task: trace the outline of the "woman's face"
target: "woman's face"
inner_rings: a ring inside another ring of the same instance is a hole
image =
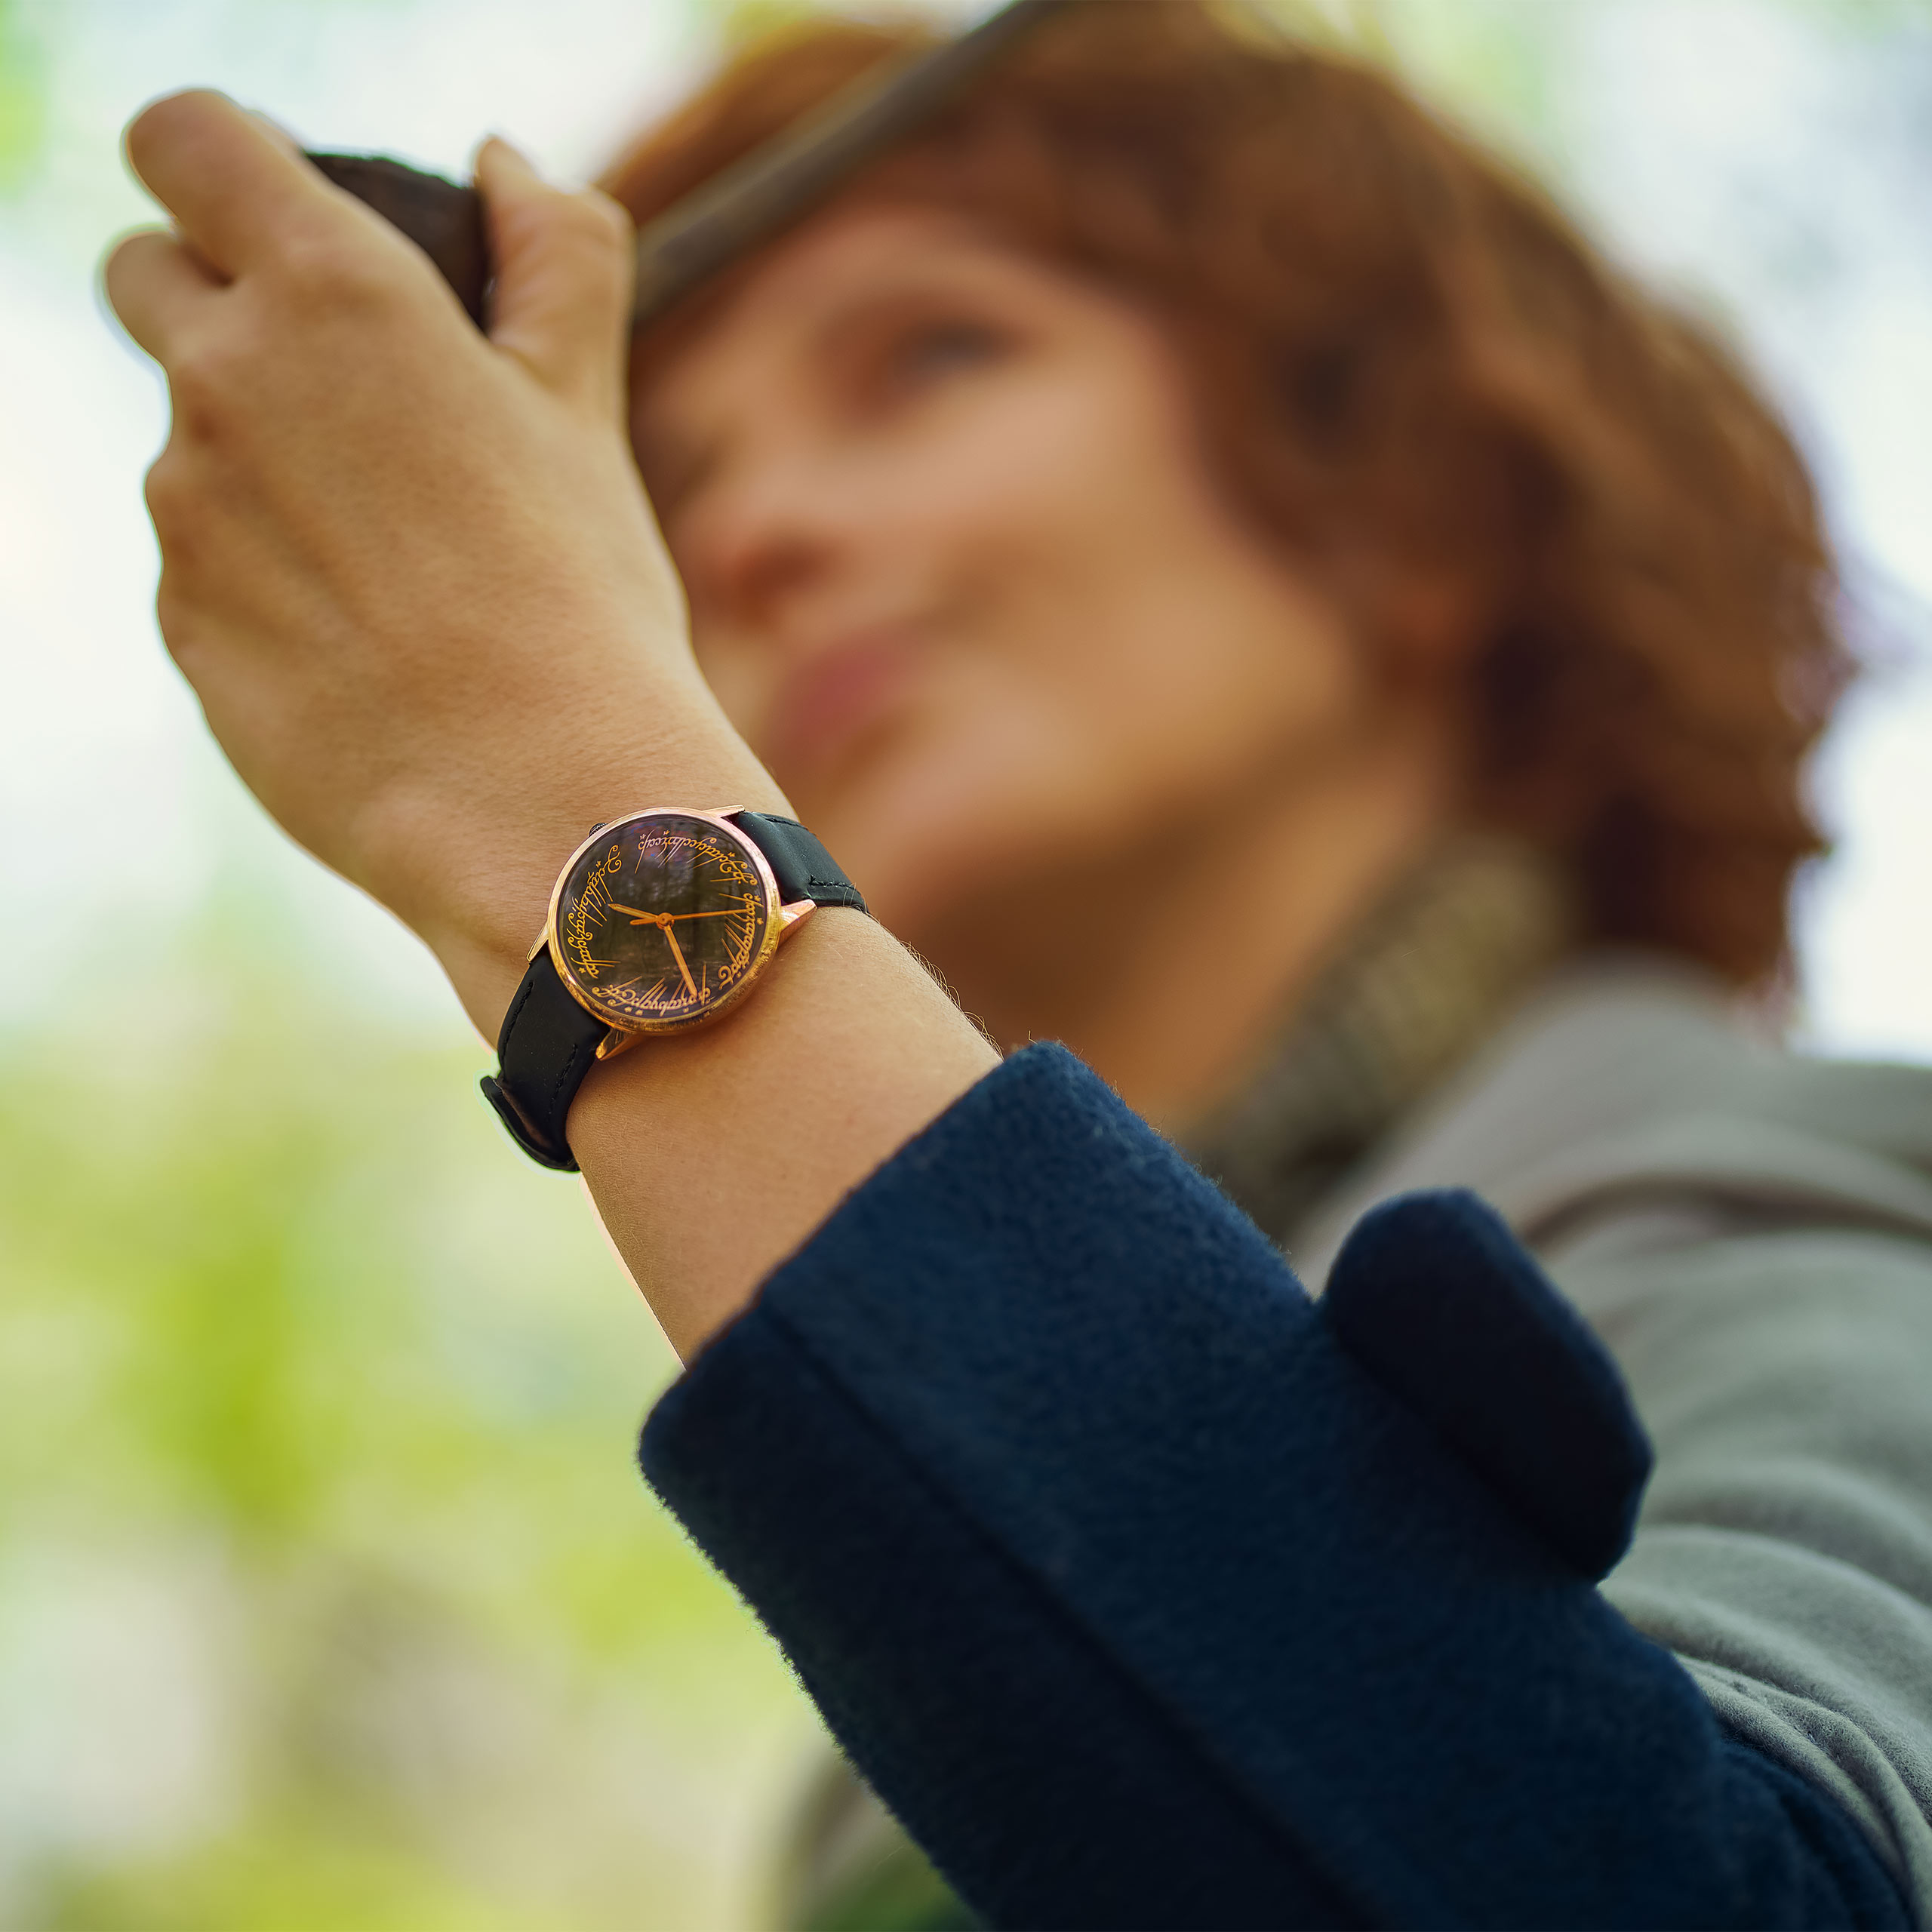
[[[1124,299],[932,210],[864,206],[831,211],[775,250],[703,335],[639,387],[634,422],[641,462],[689,596],[697,657],[728,714],[888,923],[913,943],[949,912],[995,905],[1002,892],[1201,837],[1347,756],[1375,708],[1363,655],[1310,580],[1224,500],[1198,447],[1182,371],[1155,321]]]

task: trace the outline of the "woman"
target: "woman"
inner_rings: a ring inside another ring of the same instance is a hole
[[[1799,770],[1842,678],[1830,567],[1802,466],[1773,417],[1708,338],[1613,276],[1537,196],[1370,73],[1298,49],[1241,43],[1189,9],[1103,8],[1054,32],[824,214],[639,341],[632,394],[638,457],[689,596],[699,662],[746,740],[866,888],[878,915],[942,971],[1003,1047],[1060,1038],[1180,1142],[1315,1279],[1343,1229],[1392,1183],[1469,1180],[1527,1204],[1552,1153],[1634,1128],[1661,1158],[1686,1097],[1666,1077],[1688,1051],[1706,1078],[1726,998],[1780,995],[1792,870],[1817,849]],[[827,24],[752,51],[610,171],[609,189],[644,221],[909,38]],[[834,1781],[808,1834],[803,1910],[816,1923],[924,1922],[946,1910],[883,1816]],[[1543,1084],[1630,1054],[1626,1083],[1566,1118],[1541,1091],[1500,1146],[1466,1124],[1546,1062]],[[1664,1164],[1644,1211],[1718,1214],[1709,1178]],[[1541,1224],[1571,1251],[1603,1172],[1541,1206]],[[1681,1602],[1648,1623],[1714,1665],[1721,1640],[1685,1637]],[[1730,1580],[1740,1617],[1769,1583]],[[1474,1059],[1446,1114],[1438,1090]],[[1777,1512],[1768,1484],[1737,1506]]]
[[[1226,33],[1192,7],[1080,9],[940,124],[638,345],[628,415],[676,575],[666,568],[620,437],[624,231],[597,202],[547,192],[500,145],[479,159],[498,275],[487,344],[411,251],[225,102],[184,96],[135,122],[130,155],[179,226],[124,243],[108,271],[116,309],[169,371],[177,425],[149,486],[163,550],[162,626],[235,764],[291,831],[421,933],[511,1072],[562,940],[531,956],[545,902],[645,800],[802,817],[866,888],[878,924],[848,909],[821,854],[799,876],[823,905],[728,1023],[591,1066],[594,1029],[574,1036],[554,1152],[580,1161],[615,1240],[691,1367],[646,1431],[650,1475],[780,1636],[853,1758],[974,1908],[1006,1924],[1909,1923],[1932,1894],[1932,1472],[1921,1391],[1932,1315],[1927,1091],[1917,1075],[1796,1066],[1737,1035],[1732,998],[1777,985],[1789,872],[1815,846],[1796,774],[1840,678],[1828,561],[1789,445],[1717,351],[1611,279],[1542,206],[1367,75]],[[878,35],[828,29],[749,62],[613,174],[634,213],[667,202],[881,51]],[[993,1055],[885,930],[932,959],[1004,1048],[1056,1035],[1190,1149],[1326,1294],[1309,1303],[1253,1226],[1059,1048]],[[688,971],[681,910],[591,884],[577,901]],[[1349,1223],[1383,1194],[1452,1183],[1494,1198],[1570,1298],[1468,1196],[1429,1192]],[[1615,1370],[1573,1309],[1614,1349],[1658,1455],[1646,1516],[1629,1542],[1649,1454]]]

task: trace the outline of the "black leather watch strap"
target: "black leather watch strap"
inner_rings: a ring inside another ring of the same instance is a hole
[[[541,1164],[565,1173],[578,1171],[565,1134],[570,1106],[609,1028],[571,995],[558,974],[546,945],[532,959],[506,1014],[498,1040],[499,1072],[481,1080],[481,1090],[521,1149]]]
[[[565,1133],[571,1105],[609,1029],[574,998],[563,984],[546,945],[532,958],[505,1017],[498,1040],[499,1072],[480,1081],[482,1091],[523,1150],[541,1164],[562,1172],[578,1171]],[[816,837],[795,820],[746,811],[732,814],[730,820],[763,853],[773,872],[782,903],[809,900],[818,905],[867,910],[862,897]]]
[[[783,902],[790,903],[808,899],[822,906],[838,906],[865,912],[867,909],[861,895],[816,836],[798,822],[778,816],[745,811],[731,815],[730,820],[757,845],[771,865]]]

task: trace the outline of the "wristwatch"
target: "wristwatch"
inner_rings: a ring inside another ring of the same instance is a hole
[[[741,809],[706,810],[652,808],[597,827],[565,865],[551,898],[548,916],[499,1034],[499,1070],[480,1084],[519,1146],[540,1164],[565,1172],[577,1171],[565,1131],[571,1104],[590,1066],[647,1038],[702,1028],[733,1011],[752,989],[780,943],[820,905],[866,910],[863,898],[817,838],[795,820]]]

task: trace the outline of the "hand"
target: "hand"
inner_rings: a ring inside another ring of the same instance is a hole
[[[502,143],[487,144],[478,161],[498,277],[492,333],[486,341],[414,245],[310,168],[284,137],[219,94],[192,92],[149,106],[128,128],[129,160],[177,224],[126,238],[106,266],[107,295],[130,333],[166,370],[176,417],[148,487],[163,561],[158,606],[163,635],[239,774],[294,837],[396,911],[437,948],[482,1030],[492,1035],[557,869],[590,823],[623,815],[646,792],[717,796],[782,811],[782,797],[717,711],[690,657],[681,597],[632,462],[622,418],[631,253],[628,220],[603,197],[549,189]]]

